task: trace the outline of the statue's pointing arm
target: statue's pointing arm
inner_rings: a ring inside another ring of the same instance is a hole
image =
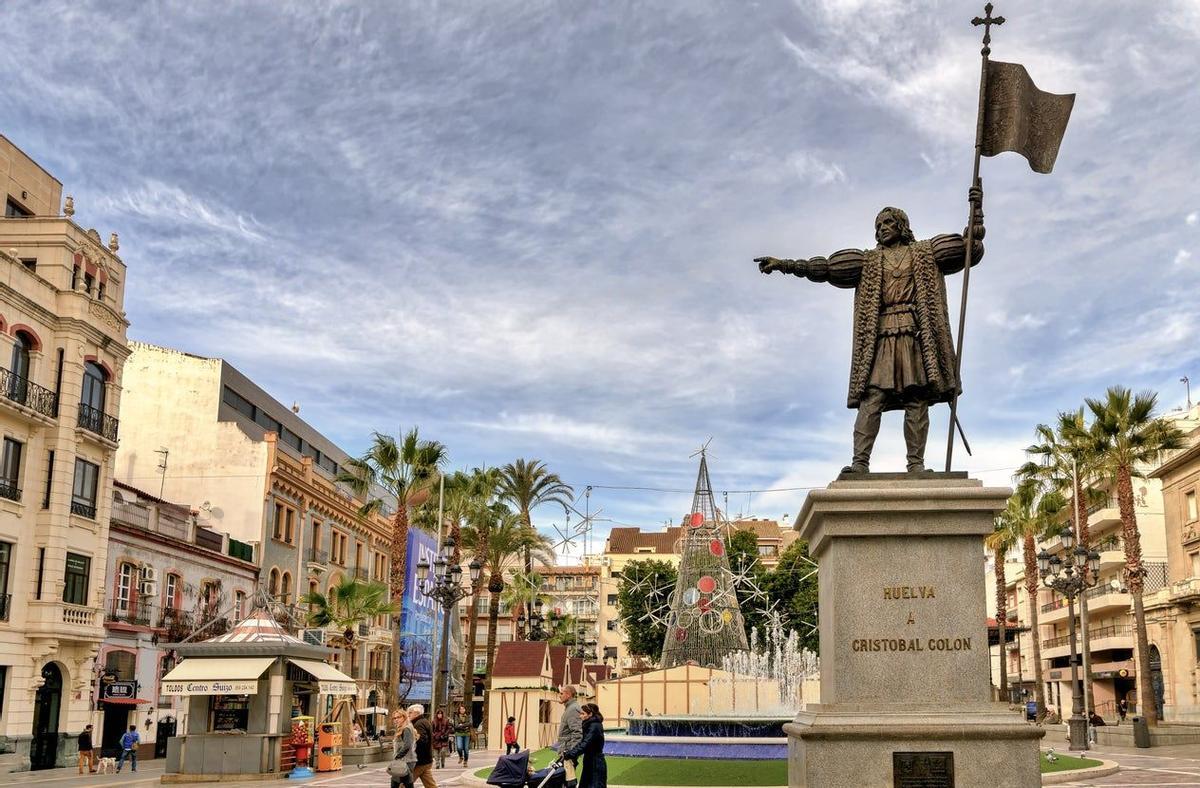
[[[796,259],[756,258],[763,273],[770,273],[774,271],[791,274],[817,282],[827,282],[839,288],[853,288],[858,284],[865,258],[863,251],[858,249],[846,249],[835,252],[828,257],[816,257],[809,259]]]

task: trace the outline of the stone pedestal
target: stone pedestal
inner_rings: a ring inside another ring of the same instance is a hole
[[[983,540],[1010,493],[1007,488],[986,488],[963,473],[871,474],[844,478],[809,494],[795,524],[819,564],[819,618],[821,649],[821,698],[785,727],[789,740],[789,785],[821,788],[844,786],[985,786],[992,788],[1039,786],[1038,745],[1043,729],[1026,725],[1003,704],[992,702],[986,619]]]

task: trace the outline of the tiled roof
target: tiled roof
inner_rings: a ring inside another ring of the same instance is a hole
[[[508,641],[497,644],[497,646],[492,675],[499,677],[516,677],[541,676],[546,655],[547,643],[540,641]]]
[[[665,531],[651,532],[643,532],[640,528],[628,527],[615,527],[611,530],[607,545],[606,552],[614,554],[624,554],[635,553],[638,548],[654,548],[656,553],[665,554],[675,553],[676,543],[681,536],[682,528],[678,526],[670,526]]]
[[[585,682],[584,671],[584,662],[583,658],[577,658],[573,657],[569,659],[570,675],[568,684],[581,684]]]
[[[765,519],[744,519],[731,522],[731,527],[736,530],[747,530],[755,532],[758,537],[763,538],[782,538],[782,530],[778,521]]]
[[[572,683],[567,675],[569,650],[567,646],[557,645],[549,645],[551,665],[553,673],[553,685],[557,687]]]
[[[593,684],[606,680],[611,676],[612,672],[611,666],[603,664],[589,664],[584,666],[585,673],[588,681]]]

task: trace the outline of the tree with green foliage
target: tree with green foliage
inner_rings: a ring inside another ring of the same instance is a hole
[[[329,589],[328,595],[313,590],[301,597],[299,601],[308,606],[307,623],[313,627],[330,627],[341,631],[340,643],[345,651],[353,641],[357,625],[381,615],[396,615],[401,605],[389,601],[389,588],[382,582],[363,582],[352,578],[343,580]]]
[[[658,615],[646,616],[651,612],[664,614],[678,576],[677,569],[671,564],[662,560],[648,559],[640,561],[631,561],[624,566],[618,593],[618,607],[621,623],[626,635],[626,645],[632,655],[646,657],[656,663],[661,657],[667,626]]]
[[[1144,476],[1141,468],[1155,464],[1165,453],[1183,448],[1185,441],[1183,433],[1171,423],[1155,416],[1157,393],[1146,391],[1134,395],[1127,387],[1110,387],[1102,399],[1085,399],[1093,419],[1090,429],[1099,477],[1116,488],[1116,497],[1122,525],[1122,538],[1125,554],[1124,580],[1132,599],[1135,625],[1137,665],[1136,670],[1138,709],[1150,726],[1158,723],[1158,711],[1150,679],[1149,645],[1143,598],[1146,573],[1136,515],[1132,478]]]
[[[818,594],[818,581],[815,566],[807,551],[807,542],[797,539],[783,553],[777,566],[760,577],[759,584],[776,610],[782,615],[784,630],[795,630],[798,634],[803,648],[819,654],[819,639],[817,630]]]
[[[415,426],[399,439],[379,432],[373,433],[371,445],[363,456],[343,463],[337,477],[338,482],[345,485],[363,502],[357,513],[363,518],[378,514],[391,516],[391,540],[389,562],[389,588],[392,602],[396,605],[393,615],[394,632],[399,633],[401,629],[401,603],[404,597],[408,534],[411,510],[423,501],[440,476],[440,467],[446,460],[447,452],[444,445],[436,441],[421,439]],[[394,652],[391,662],[389,681],[393,699],[399,694],[401,661]]]

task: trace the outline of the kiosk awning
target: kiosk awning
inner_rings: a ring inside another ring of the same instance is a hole
[[[170,696],[234,694],[257,694],[259,679],[265,670],[275,661],[275,657],[210,658],[193,657],[184,661],[162,678],[160,694]]]
[[[318,691],[323,694],[344,695],[353,695],[357,693],[357,683],[353,678],[348,676],[330,664],[314,660],[309,660],[297,658],[287,658],[290,663],[305,671],[318,680]]]

